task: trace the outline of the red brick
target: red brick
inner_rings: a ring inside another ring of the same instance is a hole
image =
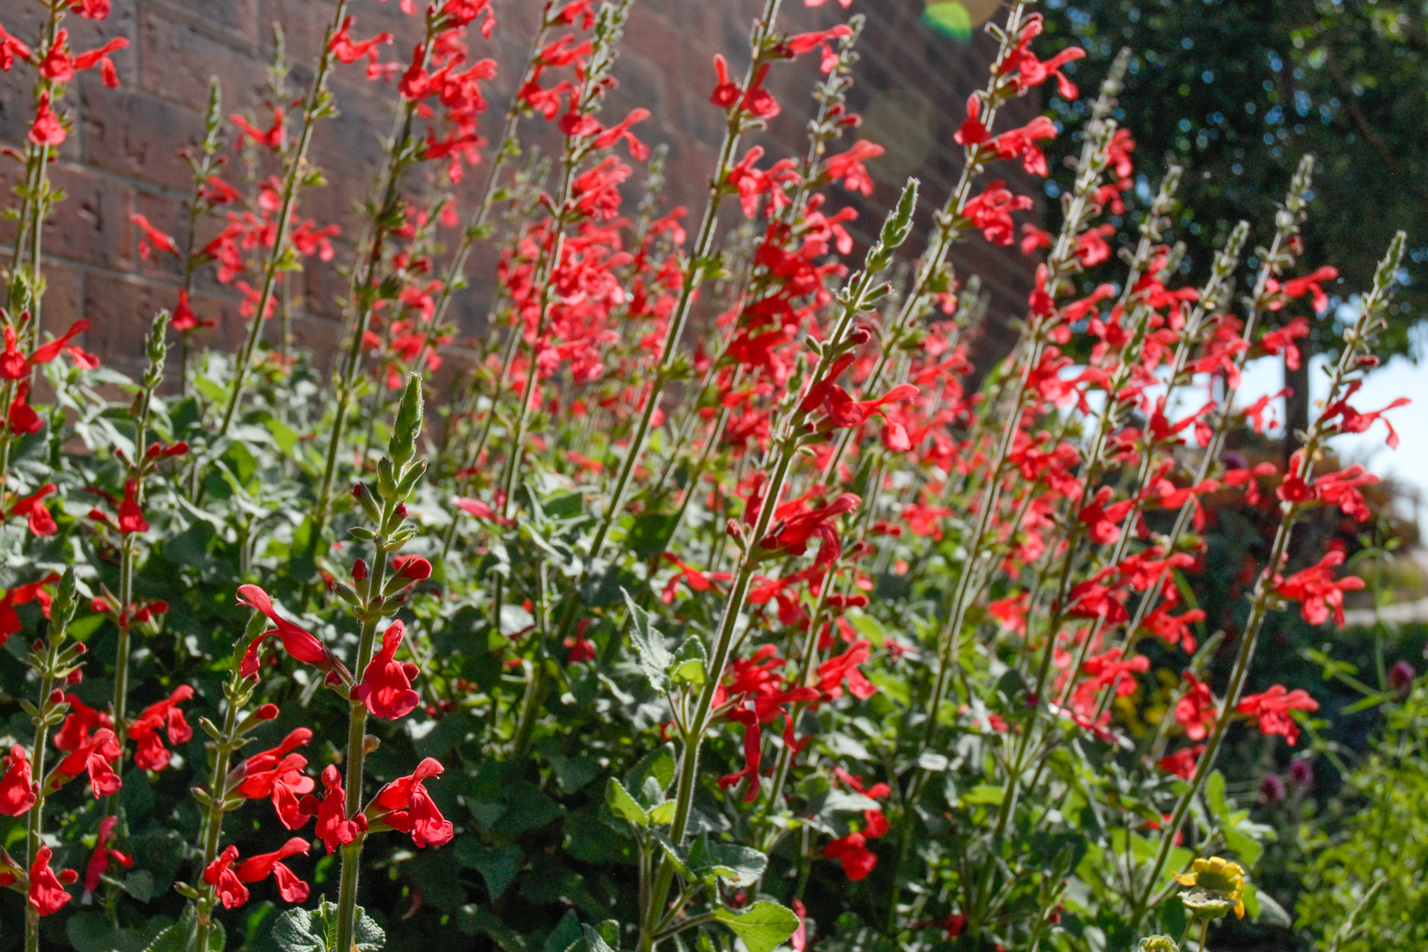
[[[256,46],[261,32],[268,29],[267,23],[259,20],[259,0],[177,0],[145,0],[145,4],[166,16],[177,17],[194,24],[208,32],[224,37],[247,46]]]
[[[190,175],[188,164],[177,154],[181,148],[202,135],[202,113],[127,88],[113,91],[100,87],[86,90],[83,105],[84,161],[95,166],[179,191],[187,191]]]
[[[210,77],[216,75],[221,81],[226,114],[255,108],[267,98],[265,64],[231,45],[213,38],[192,24],[171,18],[158,9],[144,9],[139,18],[139,47],[141,62],[141,89],[201,112],[207,105]]]
[[[131,226],[129,216],[133,207],[132,188],[101,173],[65,163],[59,163],[51,168],[51,179],[55,187],[63,189],[67,197],[58,204],[43,230],[44,254],[112,269],[128,269],[132,264],[130,241]]]

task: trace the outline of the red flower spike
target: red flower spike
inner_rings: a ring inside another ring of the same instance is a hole
[[[204,870],[203,878],[206,883],[215,887],[225,909],[233,909],[246,903],[250,895],[249,891],[232,868],[232,864],[237,860],[239,851],[236,845],[230,845]]]
[[[373,657],[364,674],[362,682],[353,689],[351,697],[362,702],[374,717],[396,720],[407,715],[420,703],[420,695],[411,688],[411,678],[418,675],[416,664],[395,662],[394,657],[404,638],[404,623],[398,619],[384,632],[381,650]]]
[[[117,816],[107,816],[101,822],[95,847],[86,869],[83,897],[86,902],[98,886],[102,877],[108,868],[108,864],[111,859],[126,868],[134,866],[132,858],[116,849],[107,847],[117,823]]]
[[[64,870],[57,876],[49,866],[53,851],[47,846],[42,846],[38,851],[34,862],[29,871],[28,903],[43,917],[57,912],[73,898],[64,887],[64,884],[76,881],[77,875],[73,870]]]

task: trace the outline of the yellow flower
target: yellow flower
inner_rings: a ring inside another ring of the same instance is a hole
[[[1245,916],[1243,893],[1246,871],[1238,864],[1220,857],[1194,859],[1191,872],[1174,876],[1178,883],[1190,888],[1180,896],[1192,915],[1208,918],[1216,918],[1233,909],[1237,919]]]

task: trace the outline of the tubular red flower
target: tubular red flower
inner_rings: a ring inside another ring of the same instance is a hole
[[[343,681],[351,680],[345,669],[317,637],[277,614],[270,597],[256,585],[249,584],[238,587],[238,602],[262,613],[277,626],[262,633],[249,644],[240,663],[240,675],[244,677],[256,677],[258,672],[258,650],[263,641],[275,634],[279,637],[287,653],[296,660],[313,666],[329,674],[329,683],[338,675]]]
[[[381,818],[389,826],[411,834],[414,844],[419,847],[444,845],[454,837],[454,825],[445,819],[424,788],[425,779],[443,773],[444,767],[433,758],[425,758],[418,765],[413,774],[391,782],[380,791],[374,802],[379,809],[390,811]]]
[[[118,817],[110,815],[101,820],[95,847],[86,869],[83,895],[86,901],[98,886],[103,875],[107,869],[111,859],[126,868],[134,866],[132,858],[116,849],[111,848],[107,845],[112,838]]]
[[[309,894],[309,885],[301,880],[281,861],[290,856],[308,854],[311,847],[310,842],[301,836],[288,839],[277,851],[254,856],[242,862],[236,873],[238,880],[244,883],[256,882],[273,875],[281,896],[287,903],[298,903],[305,901]]]
[[[311,795],[305,796],[299,805],[303,812],[317,817],[316,834],[323,842],[330,854],[338,848],[351,843],[367,828],[366,817],[360,812],[350,819],[346,815],[346,797],[343,789],[341,776],[336,766],[328,764],[321,776],[324,792],[321,798]]]
[[[232,868],[232,864],[237,860],[239,852],[236,845],[229,845],[203,872],[203,881],[215,887],[225,909],[235,908],[246,903],[250,895],[249,891]]]
[[[47,846],[42,846],[38,851],[29,872],[28,903],[43,917],[57,912],[73,898],[63,886],[68,883],[77,881],[77,874],[72,870],[63,870],[57,876],[48,864],[54,852]]]
[[[19,745],[15,745],[3,760],[6,769],[0,777],[0,815],[11,816],[18,816],[27,812],[36,801],[38,786],[32,779],[31,766],[25,749]]]
[[[149,706],[128,726],[127,733],[129,738],[136,741],[135,764],[144,770],[162,770],[169,764],[172,754],[164,745],[159,735],[160,730],[165,731],[170,744],[184,743],[192,738],[192,729],[178,705],[192,698],[194,691],[190,685],[181,685],[166,699]]]
[[[396,720],[410,713],[420,702],[420,695],[411,688],[411,680],[419,673],[416,664],[395,662],[394,657],[404,638],[404,623],[398,619],[384,632],[381,649],[368,665],[361,682],[352,691],[353,698],[362,702],[374,717]]]
[[[1295,745],[1299,733],[1298,726],[1290,712],[1296,710],[1313,711],[1318,709],[1319,704],[1302,689],[1288,691],[1281,685],[1274,685],[1264,693],[1246,696],[1236,707],[1236,711],[1258,719],[1259,727],[1263,734],[1284,736],[1289,745]]]

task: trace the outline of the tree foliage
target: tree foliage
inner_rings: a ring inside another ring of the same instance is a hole
[[[1315,200],[1304,234],[1306,265],[1334,261],[1343,275],[1339,290],[1363,286],[1375,267],[1378,251],[1399,228],[1408,232],[1407,282],[1395,308],[1385,344],[1391,352],[1422,358],[1426,346],[1412,331],[1428,304],[1428,129],[1428,87],[1421,81],[1428,64],[1428,3],[1418,0],[1052,0],[1046,5],[1054,28],[1082,43],[1089,56],[1075,66],[1082,86],[1099,81],[1122,46],[1133,50],[1120,119],[1138,138],[1137,166],[1151,186],[1172,160],[1188,169],[1181,196],[1191,267],[1206,270],[1223,232],[1237,219],[1265,220],[1284,191],[1299,155],[1312,152],[1319,158]],[[1325,319],[1316,329],[1317,344],[1333,349],[1333,323]],[[1062,119],[1077,124],[1084,105],[1056,102]]]

